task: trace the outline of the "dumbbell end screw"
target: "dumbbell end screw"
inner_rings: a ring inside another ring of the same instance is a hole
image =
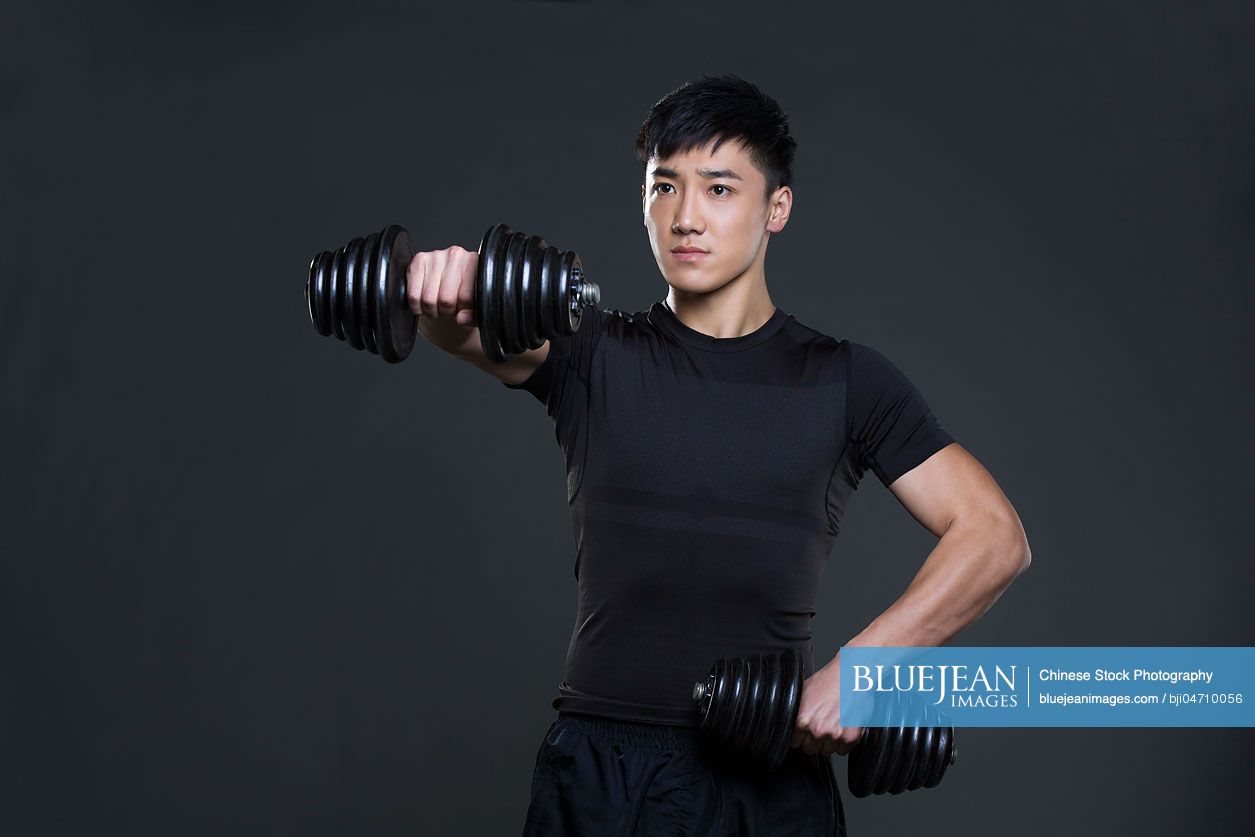
[[[597,305],[600,300],[600,293],[598,285],[585,280],[581,267],[577,265],[572,269],[570,285],[574,299],[572,307],[577,310],[581,307],[588,305]]]
[[[600,294],[598,285],[590,282],[585,282],[580,286],[579,297],[579,302],[581,306],[588,305],[597,305],[600,300]]]

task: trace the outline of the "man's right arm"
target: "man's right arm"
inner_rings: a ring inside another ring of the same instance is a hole
[[[427,342],[511,385],[525,382],[546,359],[549,351],[549,340],[537,348],[520,353],[501,363],[492,362],[485,353],[473,315],[475,274],[478,262],[477,252],[454,245],[443,250],[415,253],[407,270],[407,300],[412,311],[417,315],[418,331]]]
[[[496,363],[489,359],[483,349],[477,326],[465,326],[446,319],[433,319],[426,316],[418,316],[418,330],[424,339],[458,359],[463,360],[504,382],[513,385],[526,381],[546,359],[550,345],[547,339],[540,347],[517,354],[502,363]]]

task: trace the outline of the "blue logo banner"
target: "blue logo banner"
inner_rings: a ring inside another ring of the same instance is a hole
[[[840,722],[846,726],[1069,727],[1255,727],[1255,647],[846,647],[840,650]]]

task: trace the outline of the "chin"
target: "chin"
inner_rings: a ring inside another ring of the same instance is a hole
[[[673,274],[669,275],[664,273],[664,279],[669,286],[679,291],[695,294],[704,294],[717,290],[725,284],[719,277],[711,276],[703,276],[685,275],[677,276]]]

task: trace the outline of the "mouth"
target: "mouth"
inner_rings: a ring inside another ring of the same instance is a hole
[[[671,250],[672,257],[679,261],[686,262],[698,262],[709,256],[709,252],[696,247],[678,247]]]

